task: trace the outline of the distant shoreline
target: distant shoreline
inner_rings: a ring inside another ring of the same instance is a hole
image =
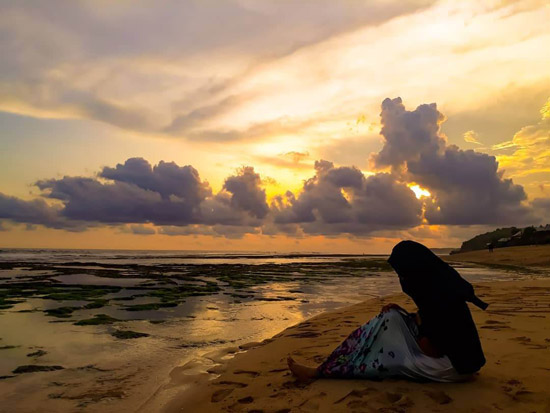
[[[482,250],[459,253],[443,257],[446,261],[451,263],[456,262],[466,262],[489,265],[503,265],[534,268],[539,267],[550,267],[550,244],[544,245],[535,245],[507,247],[495,249],[492,253],[487,250]]]

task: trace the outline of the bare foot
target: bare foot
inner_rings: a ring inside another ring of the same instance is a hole
[[[316,379],[318,377],[318,373],[317,368],[310,367],[299,364],[289,355],[287,359],[288,366],[291,371],[298,379],[298,380],[305,381]]]

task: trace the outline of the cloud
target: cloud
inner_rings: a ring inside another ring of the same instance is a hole
[[[199,0],[158,0],[152,5],[145,1],[106,2],[50,0],[47,7],[28,0],[16,1],[0,0],[0,54],[5,57],[0,61],[0,109],[28,115],[62,118],[82,118],[104,122],[124,129],[155,134],[167,133],[182,136],[204,121],[215,118],[227,110],[250,99],[249,94],[233,94],[231,89],[256,68],[293,53],[299,49],[361,26],[377,25],[396,16],[407,14],[429,6],[433,1],[425,0],[403,3],[396,0],[374,0],[367,3],[345,4],[328,0],[272,1],[228,0],[214,6]],[[228,128],[223,138],[240,137],[234,133],[247,128]],[[206,131],[201,134],[213,138],[215,134]],[[196,130],[192,137],[198,139]]]
[[[541,116],[539,122],[533,125],[529,125],[522,128],[514,135],[511,141],[507,141],[498,145],[497,149],[505,148],[513,151],[506,155],[502,155],[498,157],[499,161],[511,176],[515,177],[519,177],[550,172],[550,98],[540,110]]]
[[[439,129],[445,118],[434,103],[421,105],[409,112],[400,98],[383,100],[381,116],[383,147],[369,157],[372,166],[380,171],[365,174],[356,166],[338,166],[327,160],[316,160],[314,176],[304,181],[301,191],[294,193],[290,191],[274,197],[268,206],[264,186],[269,179],[263,180],[252,166],[243,166],[226,178],[220,191],[215,194],[193,166],[161,161],[154,166],[142,158],[131,158],[113,167],[106,166],[94,177],[66,177],[39,181],[35,184],[41,191],[41,198],[28,201],[0,194],[0,219],[21,223],[74,230],[80,230],[90,226],[121,225],[124,231],[145,235],[157,233],[167,235],[202,235],[238,238],[248,234],[274,235],[279,233],[300,237],[310,234],[366,236],[375,232],[410,229],[422,225],[456,225],[460,226],[533,223],[538,220],[547,200],[536,200],[529,204],[523,187],[506,178],[494,156],[449,145]],[[544,108],[540,124],[524,128],[514,136],[513,147],[547,150],[549,118]],[[288,152],[282,156],[298,163],[309,155],[301,152]],[[419,200],[410,187],[413,183],[425,192]]]
[[[538,224],[546,224],[550,223],[550,198],[536,198],[531,201],[531,205],[535,211],[536,215],[538,218]]]
[[[400,98],[392,99],[386,98],[382,103],[381,121],[382,125],[381,134],[385,140],[384,145],[379,152],[371,155],[371,162],[375,168],[391,167],[395,169],[400,167],[408,162],[418,160],[423,153],[436,153],[442,150],[446,144],[445,139],[439,135],[440,124],[446,119],[438,110],[435,103],[419,105],[415,111],[407,111]]]
[[[277,211],[274,217],[274,222],[281,225],[298,224],[304,232],[312,234],[335,234],[339,233],[364,234],[387,228],[403,228],[418,225],[421,221],[422,206],[413,193],[404,183],[398,182],[390,174],[381,174],[365,177],[361,171],[354,167],[336,167],[329,161],[317,161],[315,165],[316,175],[305,182],[301,193],[297,196],[290,192],[286,193],[286,199],[276,199],[273,206]]]
[[[4,196],[6,207],[0,217],[20,222],[27,222],[63,228],[65,223],[104,224],[110,225],[127,224],[144,224],[149,223],[160,226],[223,225],[238,227],[258,227],[268,212],[264,190],[260,188],[261,180],[251,167],[243,167],[234,175],[227,178],[223,190],[214,195],[207,182],[201,181],[198,172],[191,166],[179,166],[172,162],[161,162],[153,167],[143,158],[132,158],[114,168],[106,167],[98,175],[104,182],[96,178],[74,177],[38,181],[36,185],[43,191],[42,196],[63,203],[57,208],[48,207],[43,198],[30,202]],[[229,236],[230,228],[221,228],[218,232]],[[129,226],[129,230],[136,231],[149,227]],[[243,234],[242,229],[236,228],[234,233]]]
[[[310,170],[312,166],[311,162],[306,162],[309,157],[309,152],[289,151],[291,152],[282,153],[276,156],[255,156],[256,160],[264,164],[267,164],[275,166],[279,168],[299,170]]]
[[[153,235],[157,233],[157,232],[154,228],[142,225],[128,225],[130,226],[123,227],[122,232],[125,232],[137,235]]]
[[[503,172],[498,170],[498,164],[495,157],[469,150],[465,151],[454,145],[448,145],[445,138],[440,133],[440,125],[445,119],[434,104],[418,106],[414,111],[407,111],[400,98],[384,100],[381,113],[382,125],[381,133],[384,138],[384,145],[379,153],[372,155],[371,160],[375,167],[381,168],[390,166],[393,170],[403,174],[404,179],[415,182],[428,189],[433,197],[432,202],[427,202],[425,216],[429,223],[457,225],[519,223],[528,221],[533,219],[528,207],[523,204],[526,199],[524,188],[503,177]]]
[[[260,188],[261,182],[259,174],[255,173],[253,167],[244,167],[239,170],[237,175],[232,176],[226,179],[222,188],[232,194],[230,202],[234,208],[249,212],[251,215],[260,219],[265,217],[269,210],[266,200],[265,190]]]
[[[189,165],[180,167],[176,163],[160,161],[158,165],[152,167],[149,162],[142,158],[130,158],[123,164],[117,164],[116,168],[105,167],[98,176],[118,182],[123,182],[135,185],[140,188],[159,193],[163,199],[168,199],[172,195],[183,199],[191,205],[196,206],[212,193],[209,183],[201,181],[197,170]]]
[[[60,212],[61,208],[56,206],[51,206],[42,199],[35,199],[27,201],[0,193],[0,219],[3,219],[18,223],[42,225],[50,228],[65,229],[73,231],[79,231],[84,229],[87,225],[82,223],[70,220],[60,216]]]
[[[478,133],[473,130],[468,130],[470,131],[465,132],[463,136],[464,137],[464,141],[469,143],[473,143],[478,145],[482,145],[481,141],[480,143],[479,141],[479,137]]]

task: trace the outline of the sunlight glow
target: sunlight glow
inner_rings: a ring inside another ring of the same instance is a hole
[[[431,193],[426,189],[422,188],[417,184],[409,184],[408,187],[414,192],[416,197],[419,199],[421,199],[423,197],[430,197],[431,195]]]

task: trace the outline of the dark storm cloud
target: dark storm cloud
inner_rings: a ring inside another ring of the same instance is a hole
[[[371,156],[372,165],[379,168],[391,167],[396,173],[400,173],[406,180],[415,182],[428,189],[433,197],[433,202],[427,202],[425,216],[430,224],[468,225],[479,224],[516,224],[528,222],[533,219],[532,211],[522,203],[526,200],[526,194],[522,186],[514,184],[511,179],[503,179],[503,172],[498,170],[498,163],[495,157],[470,150],[464,151],[453,145],[448,145],[438,129],[445,118],[437,109],[435,104],[421,105],[413,111],[407,111],[400,98],[384,100],[381,113],[382,125],[381,133],[385,140],[384,145],[380,152]]]
[[[365,177],[361,171],[354,167],[336,167],[330,162],[324,160],[315,162],[316,175],[304,183],[303,191],[297,196],[288,191],[286,195],[286,200],[276,199],[273,206],[277,211],[274,217],[275,224],[299,224],[306,233],[332,234],[341,233],[364,234],[378,229],[395,228],[404,228],[418,225],[421,221],[422,204],[418,201],[411,190],[403,183],[397,182],[391,174],[381,174]]]

